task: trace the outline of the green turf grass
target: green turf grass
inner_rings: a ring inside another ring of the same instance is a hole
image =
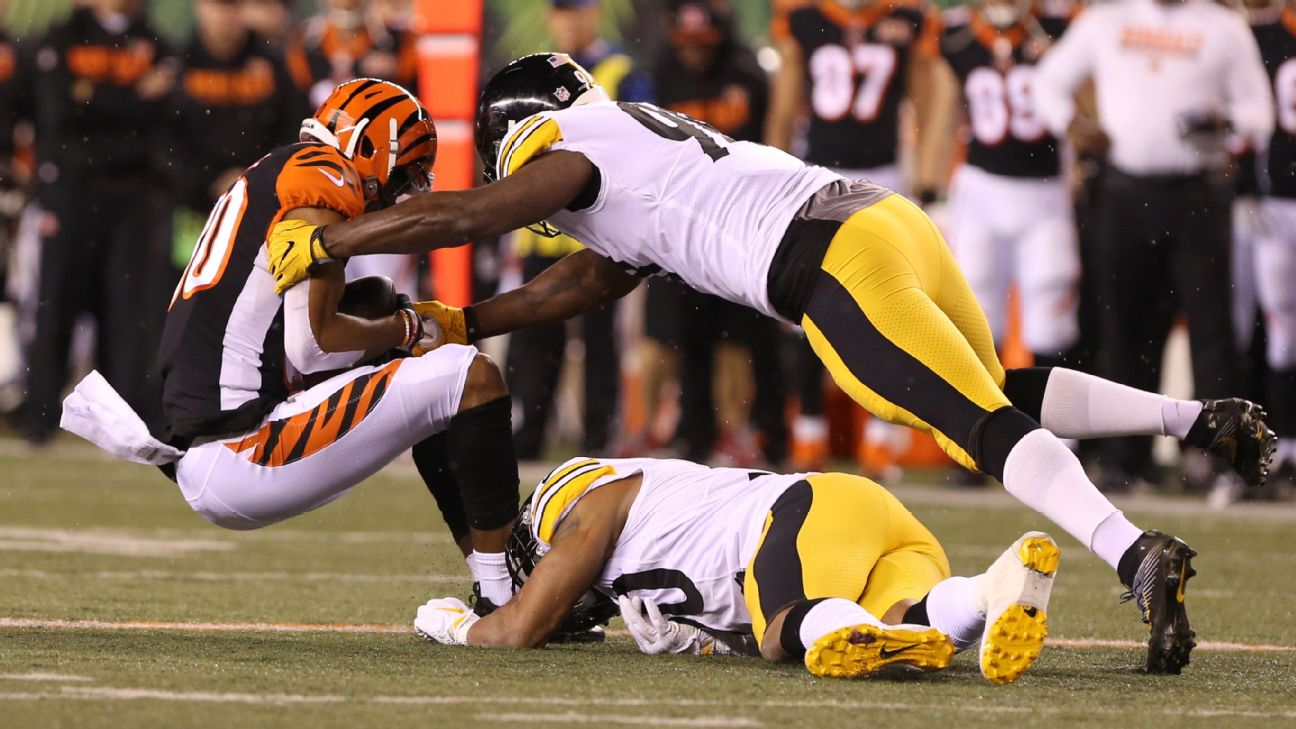
[[[1032,671],[1012,687],[994,687],[979,677],[973,655],[958,657],[950,671],[907,682],[816,680],[797,665],[771,666],[755,660],[640,656],[626,637],[614,636],[606,645],[525,652],[470,650],[429,645],[408,634],[272,633],[0,627],[0,727],[232,726],[236,727],[699,726],[949,727],[982,726],[1296,726],[1296,551],[1290,548],[1296,511],[1290,507],[1250,508],[1215,515],[1184,499],[1138,499],[1126,505],[1136,522],[1180,534],[1201,552],[1188,594],[1191,615],[1201,639],[1293,647],[1279,652],[1199,650],[1181,678],[1141,675],[1142,652],[1135,648],[1047,649]],[[429,597],[466,593],[467,576],[428,495],[407,466],[396,468],[321,511],[257,532],[220,531],[189,511],[173,485],[151,469],[104,460],[88,449],[62,444],[37,457],[0,442],[0,618],[74,620],[408,625],[416,606]],[[1146,634],[1132,605],[1117,605],[1119,588],[1107,567],[998,490],[970,493],[911,486],[897,492],[944,543],[957,573],[979,572],[1022,531],[1040,527],[1057,535],[1064,557],[1050,612],[1051,635],[1072,639],[1139,640]],[[63,675],[51,680],[16,680],[39,673]]]

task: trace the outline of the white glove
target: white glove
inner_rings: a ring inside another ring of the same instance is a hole
[[[433,599],[418,608],[414,623],[415,633],[426,639],[448,645],[467,645],[467,638],[469,630],[479,619],[466,604],[454,596],[437,599]]]
[[[709,654],[714,648],[714,642],[710,636],[697,627],[669,620],[664,617],[654,600],[622,595],[617,599],[622,618],[641,652],[651,655],[689,653],[696,655]]]

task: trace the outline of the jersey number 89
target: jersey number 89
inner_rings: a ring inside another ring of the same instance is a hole
[[[971,127],[977,141],[990,147],[1002,142],[1009,133],[1015,138],[1024,142],[1039,141],[1046,133],[1046,127],[1035,111],[1030,93],[1033,68],[1028,66],[1013,66],[1005,75],[987,67],[979,67],[969,74],[965,86]]]

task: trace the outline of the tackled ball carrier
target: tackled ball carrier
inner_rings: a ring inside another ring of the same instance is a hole
[[[292,220],[270,235],[270,266],[282,288],[337,258],[370,253],[419,252],[546,221],[587,244],[524,286],[467,308],[431,307],[444,341],[464,343],[526,327],[557,322],[630,292],[644,275],[672,272],[694,288],[800,325],[838,384],[858,402],[880,418],[926,431],[961,465],[993,475],[1017,498],[1058,524],[1115,569],[1152,629],[1146,666],[1153,672],[1180,672],[1194,644],[1182,598],[1193,552],[1182,540],[1137,528],[1092,485],[1074,454],[1058,439],[1134,434],[1172,435],[1221,455],[1251,483],[1263,482],[1275,440],[1258,405],[1239,400],[1188,402],[1139,391],[1062,367],[1005,371],[997,358],[986,319],[936,227],[916,205],[884,187],[850,180],[765,145],[733,141],[689,117],[647,104],[615,102],[564,54],[536,54],[513,61],[483,89],[476,130],[479,154],[496,183],[470,191],[430,193],[388,210],[326,227]]]
[[[417,357],[424,334],[419,306],[390,290],[390,281],[361,280],[346,286],[342,262],[320,267],[280,299],[268,268],[265,241],[271,230],[287,221],[316,225],[335,223],[393,205],[398,198],[430,189],[437,132],[424,107],[402,86],[363,78],[338,86],[314,115],[302,123],[301,142],[276,149],[248,168],[219,199],[208,220],[168,310],[159,360],[164,379],[165,430],[157,441],[96,372],[65,402],[63,425],[115,454],[164,468],[194,510],[220,527],[253,530],[317,508],[337,499],[410,448],[461,549],[477,548],[469,561],[485,597],[500,604],[512,594],[502,556],[518,497],[508,394],[495,364],[468,345],[445,346]]]

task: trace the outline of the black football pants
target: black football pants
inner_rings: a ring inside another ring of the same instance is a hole
[[[514,440],[519,459],[533,459],[541,457],[545,430],[553,405],[567,341],[566,323],[520,330],[511,335],[507,358],[506,379],[519,416]],[[593,309],[577,319],[585,346],[584,381],[583,452],[588,455],[604,455],[610,440],[612,424],[618,409],[620,386],[619,350],[615,337],[615,303]],[[530,281],[559,259],[529,255],[522,260],[523,281]]]
[[[24,435],[34,441],[44,441],[56,430],[60,418],[62,394],[69,383],[69,349],[75,321],[84,312],[95,317],[97,346],[94,365],[146,422],[153,426],[160,415],[161,386],[155,363],[163,320],[179,274],[170,260],[168,235],[170,214],[153,186],[137,180],[92,181],[69,182],[41,191],[40,201],[51,227],[43,238],[34,336],[27,351],[28,381],[22,419]]]
[[[1177,314],[1187,316],[1194,382],[1194,398],[1215,398],[1235,394],[1237,386],[1234,328],[1232,319],[1231,236],[1231,193],[1226,185],[1205,175],[1144,177],[1127,175],[1109,168],[1098,205],[1094,277],[1099,308],[1100,370],[1106,378],[1144,390],[1159,391],[1163,349]],[[1126,438],[1111,442],[1105,450],[1102,464],[1134,476],[1147,476],[1151,463],[1150,438]]]

